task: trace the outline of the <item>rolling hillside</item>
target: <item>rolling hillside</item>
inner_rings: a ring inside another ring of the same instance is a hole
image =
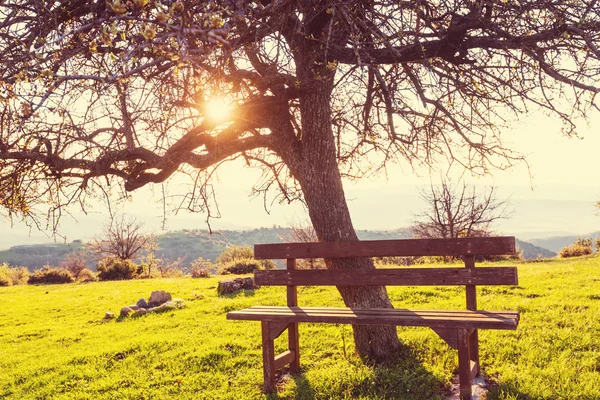
[[[159,257],[169,260],[182,259],[182,266],[188,266],[190,262],[199,257],[203,257],[214,262],[218,255],[229,245],[244,245],[251,246],[257,243],[274,243],[279,242],[290,233],[289,228],[273,227],[248,230],[225,230],[211,234],[205,230],[184,230],[165,233],[157,237],[158,248],[155,253]],[[75,241],[69,244],[46,244],[13,246],[8,250],[0,251],[0,262],[6,262],[12,265],[23,265],[32,270],[39,268],[47,264],[55,266],[59,265],[68,253],[85,250],[85,244],[80,241]],[[407,228],[390,231],[358,230],[357,232],[361,240],[405,239],[411,237]],[[530,259],[554,257],[556,254],[548,250],[517,239],[517,246],[523,253],[524,258]],[[91,255],[87,255],[88,263],[91,268],[95,263],[95,258]]]

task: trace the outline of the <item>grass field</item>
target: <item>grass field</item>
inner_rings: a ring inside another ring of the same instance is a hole
[[[259,323],[226,320],[225,313],[253,305],[284,305],[284,288],[263,288],[228,297],[217,297],[216,287],[219,277],[206,279],[167,279],[42,286],[0,287],[0,398],[15,399],[260,399],[262,378]],[[480,309],[521,310],[521,323],[517,331],[480,331],[483,372],[496,383],[488,399],[600,399],[600,257],[519,264],[520,285],[516,287],[483,287],[478,289]],[[322,325],[300,324],[302,375],[283,379],[278,389],[278,398],[323,399],[351,398],[366,399],[441,399],[457,367],[457,355],[427,328],[399,328],[399,335],[406,345],[395,363],[374,368],[363,365],[353,352],[352,331],[348,325]],[[463,288],[394,288],[388,290],[395,305],[414,308],[463,308]],[[118,321],[102,319],[106,311],[118,312],[121,306],[132,303],[158,289],[164,289],[187,302],[186,309]],[[342,305],[335,289],[308,287],[300,289],[300,305]],[[283,351],[284,335],[277,342]]]

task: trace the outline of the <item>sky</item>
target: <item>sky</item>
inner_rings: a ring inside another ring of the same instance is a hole
[[[522,119],[503,133],[505,144],[527,156],[529,167],[524,163],[505,171],[493,171],[491,176],[473,177],[462,173],[458,170],[450,174],[451,181],[457,183],[465,181],[483,188],[493,185],[497,186],[499,199],[508,198],[514,210],[512,217],[497,224],[496,229],[499,233],[514,234],[526,239],[567,234],[580,234],[600,230],[600,219],[593,205],[600,199],[599,159],[600,147],[600,117],[596,116],[589,125],[579,129],[580,138],[566,138],[560,131],[561,126],[553,119],[537,114]],[[347,199],[356,229],[387,230],[408,227],[425,204],[419,197],[417,189],[440,182],[441,172],[392,167],[387,177],[382,176],[344,184]],[[242,162],[232,162],[219,171],[219,182],[215,185],[222,218],[211,222],[213,229],[246,229],[303,223],[309,219],[301,204],[272,204],[269,213],[265,212],[262,198],[249,198],[249,192],[261,173],[257,170],[245,168]],[[143,189],[133,193],[131,202],[124,205],[122,212],[133,215],[143,221],[148,232],[160,232],[162,228],[162,204],[158,190]],[[67,217],[62,223],[61,230],[67,241],[78,239],[87,240],[101,232],[107,213],[103,207],[95,207],[88,216],[76,214],[76,221]],[[35,231],[30,231],[20,223],[11,227],[7,221],[1,221],[0,249],[16,244],[49,242],[53,239]],[[180,213],[167,219],[167,230],[208,228],[202,214]]]

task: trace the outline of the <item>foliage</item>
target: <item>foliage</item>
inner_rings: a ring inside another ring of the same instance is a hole
[[[253,259],[254,255],[252,247],[248,246],[237,246],[229,246],[218,256],[216,260],[216,264],[223,265],[236,261],[241,260]]]
[[[220,269],[220,274],[226,275],[227,274],[248,274],[253,272],[258,269],[275,269],[275,263],[271,260],[238,259],[227,262],[227,263],[219,265]]]
[[[71,253],[66,256],[64,260],[61,264],[61,268],[68,270],[77,281],[80,275],[87,267],[87,262],[83,255],[79,253]]]
[[[576,257],[582,256],[589,255],[593,253],[593,246],[591,238],[586,239],[582,238],[578,238],[576,242],[570,245],[566,246],[560,250],[559,255],[561,258]]]
[[[153,249],[155,245],[152,236],[142,233],[142,224],[131,218],[127,218],[123,215],[111,219],[110,223],[104,228],[104,232],[101,238],[97,238],[89,244],[90,250],[103,256],[114,257],[124,260],[132,260],[139,256],[142,251]]]
[[[66,398],[165,398],[192,399],[202,397],[209,399],[266,399],[261,392],[262,360],[260,345],[260,323],[224,320],[226,312],[256,305],[285,305],[285,287],[264,287],[251,293],[218,297],[215,288],[221,276],[205,279],[168,279],[115,282],[95,282],[83,285],[64,285],[52,287],[20,286],[0,288],[3,304],[0,320],[0,336],[5,344],[0,359],[0,399]],[[600,278],[600,258],[552,259],[545,263],[519,263],[519,287],[489,286],[477,288],[479,308],[491,310],[520,310],[523,314],[517,331],[480,330],[480,349],[484,373],[493,383],[488,400],[543,399],[563,400],[600,398],[598,360],[600,356],[600,300],[597,285]],[[277,396],[282,399],[368,399],[443,400],[457,367],[457,355],[432,330],[424,328],[399,328],[398,332],[406,347],[394,363],[378,367],[364,366],[354,353],[351,328],[347,325],[319,324],[299,324],[302,375],[280,380]],[[392,301],[398,307],[430,309],[459,309],[464,307],[464,289],[429,287],[387,287]],[[158,287],[186,301],[187,308],[170,313],[117,322],[102,320],[104,313],[145,296]],[[332,287],[299,287],[299,302],[305,306],[343,306],[342,300]],[[286,342],[285,335],[274,343],[277,355],[283,351]]]
[[[121,259],[117,257],[106,257],[98,262],[97,267],[98,274],[97,275],[98,279],[102,281],[113,280],[129,280],[137,277],[138,266],[130,260],[125,259]]]
[[[95,273],[86,267],[85,269],[81,270],[78,275],[77,277],[77,281],[82,282],[92,282],[97,280],[98,279]]]
[[[29,276],[27,283],[30,284],[60,284],[71,283],[75,280],[71,273],[67,270],[62,268],[53,268],[49,266],[45,266],[41,269],[36,271]]]
[[[27,283],[29,276],[29,272],[27,268],[23,267],[11,267],[5,263],[0,263],[0,286],[5,286],[22,285]]]
[[[253,249],[249,246],[229,246],[216,259],[219,274],[247,274],[252,272],[257,269],[275,269],[275,263],[271,260],[254,260],[254,256]]]
[[[192,267],[191,276],[193,278],[206,278],[210,277],[211,272],[215,270],[215,266],[210,261],[203,258],[199,257],[191,263],[191,269]]]

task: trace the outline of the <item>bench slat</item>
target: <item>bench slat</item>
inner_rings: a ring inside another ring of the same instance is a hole
[[[254,312],[277,313],[290,313],[290,310],[296,310],[320,313],[347,314],[376,314],[387,315],[391,311],[396,315],[413,315],[416,313],[425,317],[430,316],[438,317],[444,315],[455,318],[476,318],[485,319],[491,316],[495,317],[512,318],[519,312],[509,311],[494,311],[480,310],[476,311],[466,310],[418,310],[398,308],[391,309],[381,308],[358,308],[336,307],[297,307],[275,306],[253,306],[242,311]]]
[[[340,323],[353,324],[412,326],[425,326],[435,328],[473,329],[506,329],[513,330],[517,328],[520,313],[507,311],[497,313],[486,311],[473,311],[421,310],[391,309],[368,309],[344,309],[297,307],[253,307],[245,310],[231,312],[227,314],[227,319],[234,320],[248,320],[286,322]]]
[[[415,286],[428,285],[518,285],[517,267],[486,267],[473,269],[463,268],[420,268],[353,270],[255,270],[255,281],[257,285],[266,286],[272,285],[287,286],[293,285],[304,286],[334,286],[399,285]]]
[[[348,242],[293,243],[263,244],[255,244],[254,249],[254,258],[259,259],[326,258],[371,257],[404,256],[444,256],[481,255],[505,255],[516,254],[515,237],[482,237],[447,239],[417,239],[383,240]]]

